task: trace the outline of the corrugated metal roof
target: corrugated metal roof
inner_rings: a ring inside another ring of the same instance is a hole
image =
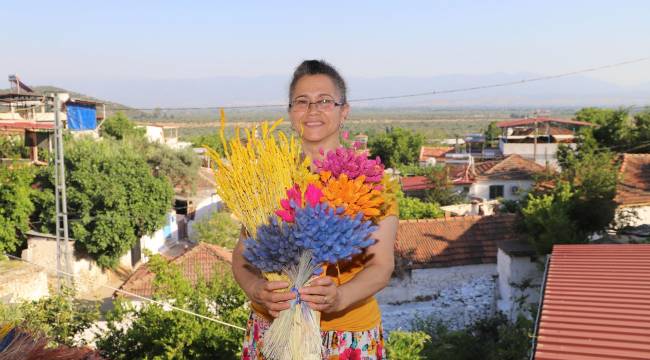
[[[559,359],[568,360],[633,360],[650,359],[650,244],[629,244],[601,245],[592,244],[588,245],[555,245],[549,266],[540,319],[535,360]]]

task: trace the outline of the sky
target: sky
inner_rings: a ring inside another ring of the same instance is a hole
[[[531,73],[546,75],[576,70],[650,56],[650,1],[401,1],[329,1],[325,2],[255,1],[3,1],[0,5],[2,29],[1,35],[0,76],[17,72],[29,85],[53,84],[63,79],[84,80],[189,79],[219,76],[288,76],[302,59],[321,58],[330,61],[346,76],[375,78],[393,76],[423,77],[451,74]],[[641,63],[594,73],[587,76],[621,85],[650,84],[650,60]]]

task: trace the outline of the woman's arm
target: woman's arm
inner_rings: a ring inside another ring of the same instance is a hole
[[[241,237],[233,251],[232,260],[232,269],[234,277],[249,299],[259,305],[267,309],[271,316],[277,317],[280,311],[290,308],[289,300],[293,300],[296,296],[291,292],[274,292],[274,290],[285,289],[290,285],[286,282],[268,281],[261,277],[259,272],[254,269],[246,260],[243,255],[244,249],[243,241]]]
[[[300,289],[301,299],[308,302],[311,308],[327,313],[342,311],[375,294],[386,286],[390,280],[394,267],[394,246],[398,225],[398,217],[389,215],[378,223],[379,228],[371,236],[378,241],[367,249],[368,259],[363,269],[350,281],[338,287],[330,277],[319,278],[311,282],[310,286]]]

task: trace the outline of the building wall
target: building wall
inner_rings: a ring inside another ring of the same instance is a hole
[[[632,212],[637,216],[631,221],[630,226],[639,226],[645,224],[650,224],[650,205],[646,206],[633,206],[621,207],[617,208],[617,213]]]
[[[25,301],[37,300],[43,297],[49,296],[47,273],[44,269],[23,262],[10,260],[4,262],[0,267],[0,303],[15,303]]]
[[[424,269],[416,269],[403,279],[393,278],[388,286],[376,295],[381,308],[384,328],[389,331],[401,328],[408,329],[415,318],[426,318],[431,317],[443,321],[453,328],[461,328],[470,324],[475,320],[493,314],[495,309],[496,273],[495,263],[444,268]]]
[[[190,239],[194,239],[195,232],[194,229],[196,222],[208,217],[213,213],[220,210],[223,206],[221,199],[218,195],[214,194],[205,197],[197,202],[195,212],[194,219],[188,222],[188,236]]]
[[[91,292],[108,283],[109,279],[109,275],[107,271],[103,270],[92,258],[81,255],[73,250],[74,254],[71,260],[72,272],[78,280],[74,281],[78,292],[83,293]],[[52,238],[38,237],[29,237],[28,242],[27,249],[22,252],[22,258],[26,260],[37,264],[47,269],[51,278],[56,278],[57,261],[56,257],[57,251],[56,240]],[[74,250],[74,241],[69,241],[69,248]]]
[[[468,195],[472,197],[477,197],[485,199],[489,199],[490,191],[490,186],[495,185],[504,185],[504,194],[503,198],[507,200],[516,200],[521,199],[532,187],[535,181],[531,180],[487,180],[489,181],[480,180],[471,185],[469,194]],[[513,194],[513,187],[517,186],[519,190],[518,193]]]
[[[548,162],[549,165],[556,166],[557,164],[556,154],[560,144],[556,143],[538,143],[536,146],[536,154],[535,151],[535,144],[531,143],[506,143],[500,140],[499,147],[504,157],[513,154],[517,154],[527,159],[534,160],[540,165],[544,165]],[[569,146],[575,148],[575,144],[570,143]]]
[[[511,256],[499,248],[497,255],[498,287],[498,293],[497,310],[507,315],[513,322],[521,311],[530,316],[530,314],[525,312],[526,304],[538,304],[543,275],[543,271],[538,263],[532,260],[530,256]],[[524,283],[530,283],[530,286],[524,288]]]

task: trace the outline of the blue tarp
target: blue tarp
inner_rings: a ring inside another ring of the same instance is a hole
[[[90,105],[71,103],[66,104],[67,112],[67,125],[69,129],[74,130],[93,130],[97,127],[96,116],[96,110],[94,106]]]

